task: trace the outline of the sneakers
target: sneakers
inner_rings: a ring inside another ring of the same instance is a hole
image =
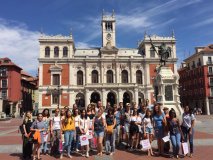
[[[87,151],[86,156],[86,158],[89,158],[89,153]]]
[[[79,149],[76,149],[76,152],[79,152]]]
[[[72,158],[72,156],[70,155],[68,155],[68,158]]]

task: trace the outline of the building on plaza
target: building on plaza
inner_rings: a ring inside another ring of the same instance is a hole
[[[133,102],[140,103],[145,97],[152,101],[154,96],[153,81],[156,74],[156,68],[159,64],[159,57],[152,48],[149,37],[145,34],[143,39],[139,44],[137,48],[118,48],[116,45],[116,18],[113,12],[112,16],[103,14],[101,23],[102,33],[102,46],[94,48],[76,48],[74,40],[72,35],[68,36],[57,35],[55,36],[50,36],[42,34],[39,40],[40,44],[39,65],[39,109],[45,108],[47,107],[51,109],[58,107],[71,106],[75,103],[82,107],[87,106],[89,103],[101,100],[104,106],[108,101],[112,104],[122,102]],[[151,36],[152,41],[156,46],[160,46],[163,41],[172,48],[172,53],[169,58],[167,65],[172,68],[173,72],[177,73],[177,69],[176,64],[177,60],[176,55],[176,41],[173,33],[170,37],[162,37],[155,35]]]
[[[20,67],[14,63],[8,58],[0,58],[0,102],[1,100],[0,107],[0,112],[4,112],[7,115],[13,115],[17,116],[18,115],[23,111],[32,110],[32,98],[30,98],[32,95],[32,90],[33,90],[37,89],[35,87],[34,80],[32,81],[28,78],[34,78],[23,71],[21,67]]]
[[[180,98],[182,106],[190,105],[189,106],[189,107],[194,108],[201,108],[203,112],[204,113],[210,115],[208,114],[213,114],[213,44],[210,45],[202,47],[196,47],[195,49],[195,53],[187,58],[186,58],[182,64],[180,69],[178,70],[180,77],[179,82],[180,88],[179,90],[180,94]]]

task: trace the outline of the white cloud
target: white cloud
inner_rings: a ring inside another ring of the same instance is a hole
[[[77,47],[75,48],[90,48],[92,46],[88,43],[82,42],[76,42],[75,46]]]
[[[202,21],[200,21],[192,25],[192,27],[199,27],[211,24],[213,24],[213,18],[212,17],[207,19],[206,19]]]
[[[0,19],[0,48],[0,57],[7,57],[11,59],[14,63],[18,65],[26,71],[31,73],[36,74],[36,73],[38,66],[38,60],[37,60],[39,53],[39,48],[38,39],[40,34],[37,32],[31,31],[27,29],[26,25],[13,21],[9,21],[2,19]]]

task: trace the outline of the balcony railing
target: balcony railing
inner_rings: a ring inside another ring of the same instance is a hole
[[[207,61],[206,63],[207,65],[212,64],[213,64],[213,62],[211,61]]]
[[[208,72],[208,75],[213,75],[213,72]]]

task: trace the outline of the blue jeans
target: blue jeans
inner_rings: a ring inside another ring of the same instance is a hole
[[[106,153],[115,152],[115,134],[113,133],[111,134],[106,134],[105,145]]]
[[[65,142],[63,150],[66,149],[67,149],[67,154],[70,155],[71,148],[72,142],[74,139],[74,135],[75,131],[73,130],[68,130],[70,131],[65,131],[64,134]]]
[[[192,129],[192,133],[190,136],[189,131],[191,130],[183,126],[181,126],[181,127],[183,134],[183,141],[186,142],[187,142],[187,138],[189,137],[190,151],[190,153],[193,153],[193,141],[194,133],[194,129]]]
[[[120,124],[116,126],[113,133],[114,137],[114,142],[116,140],[118,143],[120,139],[119,140],[120,136]]]
[[[170,137],[173,148],[173,155],[175,155],[175,156],[179,154],[179,151],[181,143],[181,137],[180,133],[175,133],[177,134],[170,134]]]

